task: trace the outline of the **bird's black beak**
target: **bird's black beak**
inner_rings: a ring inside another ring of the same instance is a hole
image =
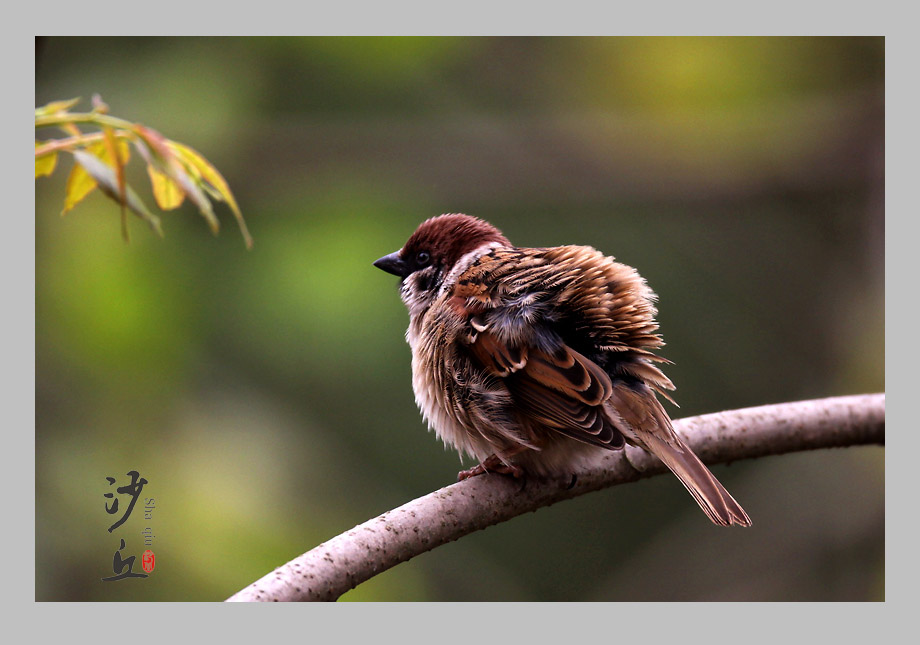
[[[373,263],[374,266],[382,270],[403,278],[407,277],[412,272],[407,264],[399,255],[398,251],[382,257]]]

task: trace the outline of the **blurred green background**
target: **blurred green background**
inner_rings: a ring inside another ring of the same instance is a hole
[[[97,194],[59,218],[70,161],[36,184],[36,597],[40,600],[222,600],[282,563],[367,519],[453,481],[461,462],[426,431],[412,398],[405,312],[393,279],[370,262],[399,247],[422,219],[444,212],[465,212],[490,220],[518,245],[590,244],[638,268],[658,293],[669,375],[677,385],[675,417],[768,403],[884,390],[884,38],[41,38],[36,41],[36,103],[100,94],[116,116],[143,123],[202,152],[229,180],[256,242],[249,253],[223,204],[221,234],[215,238],[191,206],[164,215],[164,241],[131,219],[132,243],[121,241],[118,206]],[[713,469],[755,520],[749,531],[714,528],[674,478],[660,477],[569,501],[466,537],[390,570],[342,597],[347,600],[884,600],[884,449],[856,448],[768,458]],[[125,525],[109,535],[106,475],[125,485],[129,469],[141,472],[156,508],[145,521],[140,502]],[[140,572],[141,529],[153,528],[157,567],[149,579],[106,583],[120,536]],[[135,184],[149,207],[155,206],[138,159],[132,162]]]

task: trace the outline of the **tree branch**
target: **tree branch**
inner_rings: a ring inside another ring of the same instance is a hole
[[[528,480],[522,491],[520,482],[500,475],[479,476],[448,486],[363,523],[301,555],[232,596],[228,601],[277,601],[332,600],[375,575],[447,542],[538,508],[593,491],[666,472],[661,461],[642,450],[627,446],[626,451],[614,452],[604,458],[601,468],[577,472],[577,484],[569,489],[569,482]],[[674,421],[675,428],[704,462],[711,464],[804,450],[872,444],[884,445],[885,397],[883,393],[778,404],[710,414]]]

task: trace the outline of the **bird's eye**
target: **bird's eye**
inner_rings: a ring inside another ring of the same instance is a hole
[[[422,251],[417,254],[416,258],[416,262],[419,266],[423,266],[427,265],[430,261],[430,257],[429,253],[425,251]]]

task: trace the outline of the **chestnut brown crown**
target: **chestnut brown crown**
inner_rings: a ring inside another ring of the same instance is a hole
[[[374,266],[405,279],[416,271],[432,266],[437,267],[439,271],[450,268],[464,255],[487,243],[494,242],[509,246],[511,244],[499,230],[488,222],[463,214],[445,214],[428,219],[422,223],[410,237],[401,250],[383,257],[374,262]]]

